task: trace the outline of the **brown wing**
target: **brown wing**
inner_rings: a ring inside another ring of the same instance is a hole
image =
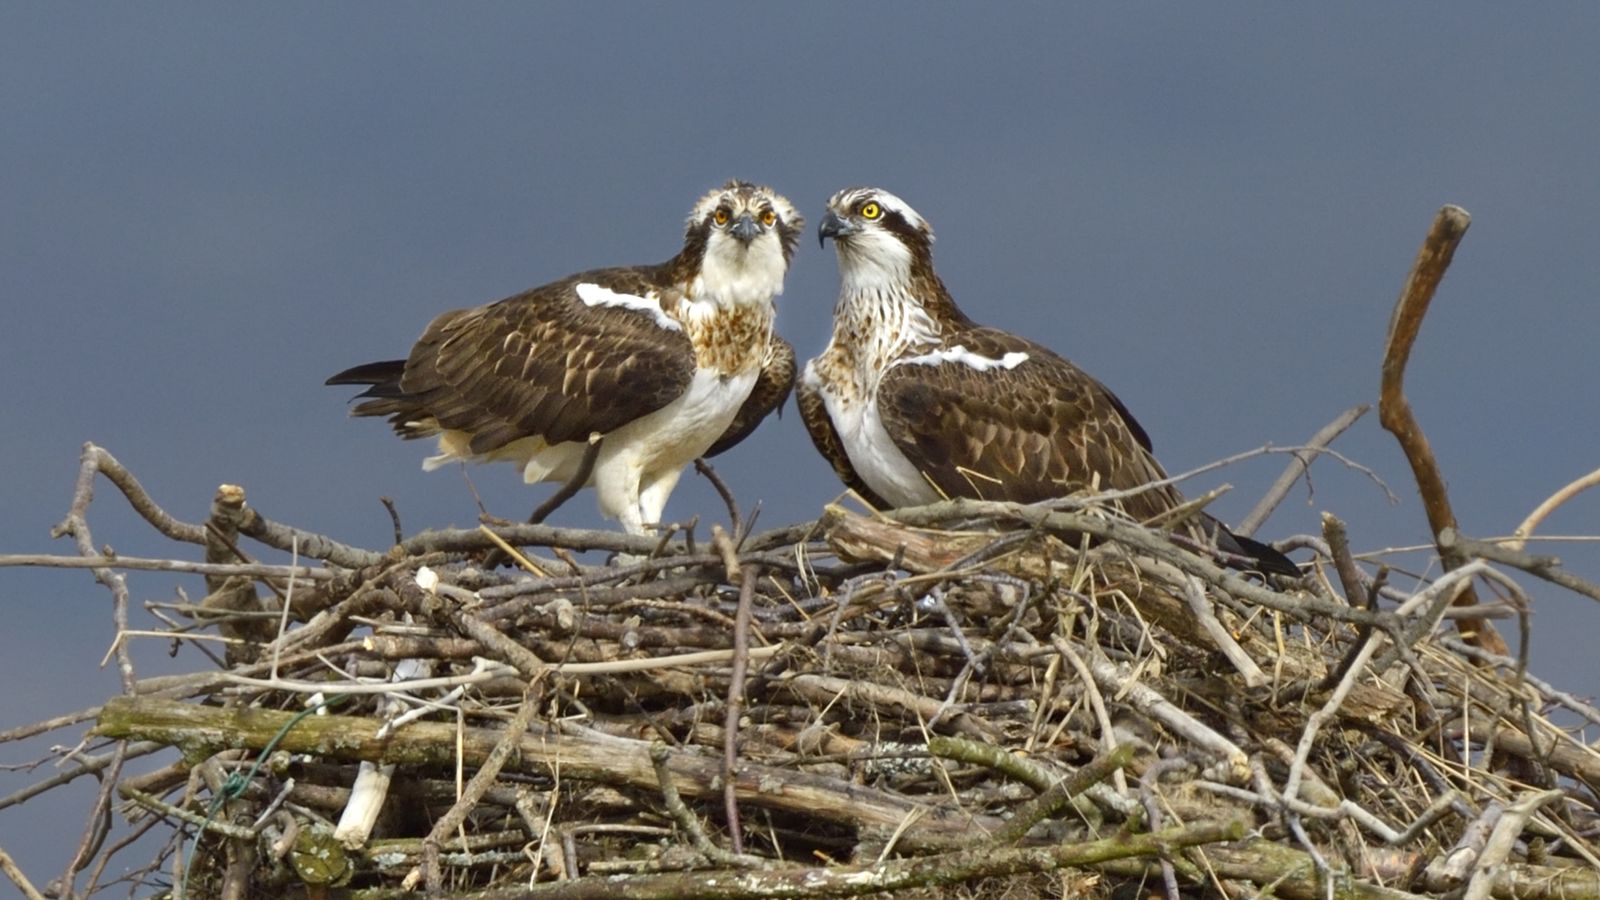
[[[796,388],[797,407],[813,443],[819,452],[830,464],[841,481],[877,509],[888,509],[892,507],[870,489],[854,470],[835,427],[828,413],[822,396],[817,387],[801,379]]]
[[[662,327],[651,313],[613,306],[586,306],[574,291],[577,284],[591,282],[616,292],[641,296],[659,287],[654,268],[597,270],[578,274],[486,306],[442,314],[426,328],[396,379],[381,380],[385,363],[353,369],[334,377],[329,383],[373,383],[366,396],[376,397],[354,408],[355,415],[388,415],[397,432],[408,437],[424,436],[442,427],[471,433],[471,451],[484,454],[522,437],[539,436],[552,443],[587,439],[592,433],[606,433],[671,403],[686,387],[695,371],[692,347],[683,332]]]
[[[897,446],[945,495],[1031,502],[1058,497],[1089,487],[1097,474],[1100,489],[1128,489],[1167,477],[1149,450],[1148,437],[1109,390],[1066,360],[1043,347],[994,329],[976,328],[948,339],[977,355],[997,360],[1014,351],[1028,354],[1028,359],[1009,369],[998,366],[982,370],[960,362],[895,365],[883,377],[878,392],[880,419]],[[1122,504],[1133,517],[1147,520],[1181,502],[1178,493],[1169,487],[1140,493]]]
[[[703,456],[710,458],[728,450],[750,435],[766,416],[776,411],[781,415],[781,408],[792,392],[796,371],[796,361],[792,345],[775,334],[771,339],[767,357],[750,394],[724,433]]]

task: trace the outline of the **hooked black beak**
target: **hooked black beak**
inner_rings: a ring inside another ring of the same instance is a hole
[[[746,214],[737,219],[730,229],[730,233],[743,244],[748,245],[761,233],[762,228],[751,215]]]
[[[857,226],[830,210],[824,215],[819,224],[818,233],[819,247],[823,245],[827,238],[837,239],[854,233],[858,230]]]

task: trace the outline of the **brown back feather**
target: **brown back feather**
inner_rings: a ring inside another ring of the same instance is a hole
[[[903,364],[892,367],[881,381],[878,394],[880,416],[888,433],[910,460],[947,496],[1036,502],[1088,488],[1097,476],[1100,490],[1130,489],[1167,476],[1148,449],[1148,438],[1118,399],[1103,385],[1049,349],[995,329],[976,327],[946,336],[945,346],[961,345],[974,354],[998,360],[1011,352],[1028,353],[1028,359],[1015,367],[980,371],[955,361],[937,365]],[[1149,519],[1182,502],[1175,490],[1166,486],[1125,499],[1123,506],[1134,518]]]

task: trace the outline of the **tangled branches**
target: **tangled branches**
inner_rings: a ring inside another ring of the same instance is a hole
[[[1350,561],[1341,525],[1331,519],[1306,578],[1269,586],[1217,565],[1084,499],[1045,508],[959,501],[877,517],[831,507],[820,521],[735,539],[717,529],[710,544],[527,525],[421,534],[386,551],[360,549],[266,520],[226,485],[201,526],[173,520],[104,449],[88,446],[66,533],[128,618],[121,568],[159,568],[204,574],[209,593],[170,634],[210,624],[225,638],[226,660],[194,675],[139,679],[127,663],[124,694],[94,710],[3,735],[9,739],[91,718],[102,746],[79,758],[77,773],[97,772],[135,833],[166,823],[172,837],[138,883],[222,896],[303,886],[344,896],[390,897],[423,890],[481,897],[522,896],[836,896],[893,889],[980,892],[987,879],[1097,893],[1134,883],[1301,897],[1491,892],[1498,896],[1600,896],[1594,867],[1600,756],[1544,717],[1557,705],[1600,725],[1600,712],[1524,674],[1524,665],[1459,642],[1438,628],[1473,578],[1504,586],[1516,608],[1528,601],[1515,582],[1481,557],[1406,595]],[[205,563],[101,558],[87,531],[90,486],[103,475],[164,535],[205,548]],[[123,842],[85,845],[61,887],[88,870],[90,892]],[[245,552],[244,540],[294,554],[290,566],[261,564]],[[643,558],[629,565],[581,563],[582,551],[619,551]],[[491,549],[520,561],[510,574],[480,565]],[[144,756],[160,763],[134,776],[126,763]]]

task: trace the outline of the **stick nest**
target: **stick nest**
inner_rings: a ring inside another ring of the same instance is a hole
[[[1265,585],[1084,501],[1048,509],[960,501],[883,516],[830,507],[820,521],[753,535],[715,533],[709,543],[676,533],[657,540],[528,525],[422,534],[379,553],[268,522],[225,486],[204,526],[170,519],[104,449],[88,447],[74,511],[63,524],[126,613],[125,561],[98,558],[87,531],[88,484],[105,475],[167,536],[206,547],[208,596],[192,606],[161,608],[176,640],[213,627],[226,637],[226,658],[194,675],[136,679],[123,641],[118,644],[127,692],[71,722],[94,716],[99,767],[130,826],[166,836],[154,861],[131,876],[138,892],[186,886],[189,896],[397,896],[426,891],[476,896],[839,896],[892,889],[904,896],[1374,896],[1600,897],[1595,852],[1600,755],[1545,716],[1600,722],[1600,712],[1452,633],[1449,604],[1472,579],[1499,587],[1504,612],[1526,603],[1517,583],[1481,559],[1405,591],[1349,562],[1340,529],[1296,542],[1316,553],[1302,580]],[[80,854],[92,886],[123,842],[105,841]],[[294,552],[297,569],[256,565],[253,544]],[[484,565],[499,544],[519,549],[512,569]]]

